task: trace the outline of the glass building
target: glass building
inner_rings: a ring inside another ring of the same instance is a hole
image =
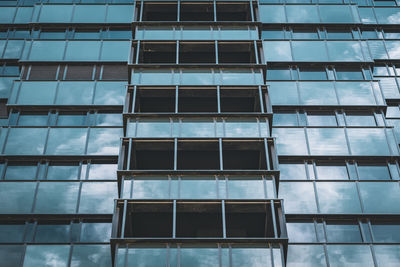
[[[0,266],[5,267],[195,267],[199,266],[300,267],[398,267],[400,262],[400,0],[42,0],[1,0],[0,8]]]

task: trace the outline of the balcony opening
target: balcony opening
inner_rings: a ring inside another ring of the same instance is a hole
[[[219,146],[217,140],[207,141],[183,140],[178,141],[178,149],[177,162],[179,170],[212,170],[219,169],[220,165],[219,160]]]
[[[217,21],[251,21],[251,17],[250,4],[248,3],[225,3],[217,2],[216,7],[216,11]]]
[[[174,143],[171,141],[145,140],[141,140],[133,142],[132,147],[132,152],[130,160],[131,162],[130,169],[137,169],[141,170],[146,169],[146,170],[155,169],[174,169]]]
[[[217,95],[217,90],[213,88],[214,89],[199,89],[185,88],[179,90],[178,101],[178,112],[218,112]]]
[[[214,21],[214,12],[213,5],[210,1],[210,3],[197,3],[185,2],[181,2],[180,11],[180,20],[183,21]]]
[[[255,204],[254,203],[244,204],[226,203],[225,209],[226,213],[226,233],[228,238],[269,238],[274,237],[273,223],[272,218],[271,208],[269,203],[265,203]]]
[[[30,67],[29,80],[55,80],[57,76],[58,65],[33,65]],[[23,71],[26,73],[27,73],[27,71]]]
[[[137,89],[135,103],[135,112],[151,113],[164,112],[171,112],[171,113],[175,112],[175,88],[151,89]]]
[[[141,43],[140,47],[139,56],[139,63],[166,63],[175,64],[176,62],[176,44],[174,43]]]
[[[264,170],[267,168],[266,161],[266,153],[264,144],[264,140],[247,140],[245,141],[223,141],[223,165],[224,169],[229,170]]]
[[[215,47],[214,43],[180,43],[179,54],[179,63],[209,63],[211,64],[216,63],[215,48]]]
[[[144,2],[143,5],[143,21],[177,21],[177,3],[175,2],[171,3],[165,2],[161,4],[162,3],[148,3]]]
[[[176,226],[176,237],[222,237],[222,219],[221,206],[220,204],[204,203],[193,204],[189,203],[177,203]]]
[[[118,65],[112,64],[114,65],[103,65],[102,76],[102,80],[127,80],[129,76],[127,66],[125,65]]]
[[[221,112],[261,112],[260,98],[258,89],[237,89],[233,88],[233,89],[228,88],[224,89],[221,88],[220,92],[221,102]]]
[[[218,57],[219,63],[256,63],[255,52],[253,43],[219,43],[218,46]]]
[[[81,65],[68,65],[66,71],[65,80],[93,80],[94,77],[93,76],[94,66],[92,65],[83,65],[79,64]]]
[[[133,237],[140,238],[153,237],[151,238],[163,237],[165,238],[172,237],[173,221],[173,207],[172,203],[159,203],[155,204],[145,203],[134,203],[130,205],[129,204],[128,208],[125,226],[125,237]]]

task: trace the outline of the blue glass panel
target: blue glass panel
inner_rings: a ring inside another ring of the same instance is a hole
[[[22,105],[49,105],[53,104],[56,92],[57,82],[31,82],[25,81],[27,82],[18,82],[14,83],[13,94],[16,94],[19,86],[21,86],[19,92],[18,98],[16,103]]]
[[[2,58],[7,59],[19,59],[21,55],[25,40],[9,40],[7,43],[7,45],[3,55]]]
[[[366,7],[362,7],[364,8],[358,7],[360,15],[361,21],[361,22],[367,24],[375,24],[377,23],[373,9],[374,8]]]
[[[367,129],[352,129],[348,128],[347,131],[351,150],[353,155],[390,155],[390,153],[385,133],[384,133],[383,129],[372,129],[374,128]]]
[[[227,184],[228,190],[228,197],[231,199],[264,199],[265,197],[264,187],[263,180],[259,177],[245,176],[243,177],[230,177]]]
[[[400,213],[400,206],[393,203],[399,203],[400,199],[400,189],[397,183],[383,182],[363,182],[359,184],[360,192],[365,212],[368,213]]]
[[[299,97],[296,82],[268,82],[267,85],[269,85],[269,94],[271,101],[272,105],[298,105],[299,103]]]
[[[65,41],[34,41],[33,40],[31,49],[28,60],[33,61],[60,61],[64,59],[65,43]]]
[[[70,41],[67,46],[65,58],[65,60],[70,61],[96,61],[99,59],[101,42],[97,41]]]
[[[87,128],[51,128],[50,131],[46,150],[46,154],[53,155],[79,155],[84,154],[85,150],[86,139],[87,133]]]
[[[113,212],[114,204],[114,199],[118,197],[117,183],[113,182],[86,182],[82,184],[81,198],[80,199],[79,213],[89,213],[110,214]]]
[[[87,150],[87,154],[96,155],[118,155],[119,149],[120,137],[124,136],[121,128],[92,128],[90,130],[88,146]]]
[[[32,155],[43,154],[44,146],[48,129],[44,128],[11,128],[9,131],[9,135],[7,141],[4,154],[21,155]],[[29,138],[25,137],[29,136]]]
[[[36,183],[32,182],[2,182],[0,188],[0,200],[2,204],[0,207],[0,212],[4,214],[15,214],[22,213],[26,214],[31,212],[36,185]]]
[[[106,20],[107,23],[131,23],[133,20],[134,9],[134,5],[108,5],[107,15]]]
[[[217,197],[216,185],[216,181],[214,177],[189,177],[185,176],[181,181],[180,188],[180,198],[185,199],[216,199]]]
[[[125,101],[126,87],[127,83],[125,82],[97,82],[96,85],[96,90],[94,100],[94,105],[123,105],[124,101]]]
[[[35,267],[39,266],[44,267],[55,267],[53,266],[62,267],[68,267],[68,262],[70,247],[69,245],[28,245],[26,250],[23,267]]]
[[[130,53],[131,43],[127,41],[103,41],[100,59],[102,61],[128,61],[128,60]]]
[[[329,82],[299,82],[299,91],[301,99],[301,104],[306,105],[337,105],[337,101],[333,83]]]
[[[106,11],[107,6],[105,5],[75,5],[74,15],[73,18],[72,22],[77,23],[102,23],[105,21]]]
[[[79,183],[73,182],[43,182],[39,185],[34,212],[37,213],[47,214],[54,213],[58,214],[67,213],[76,213],[76,209],[78,197],[79,187]]]
[[[66,243],[70,242],[70,228],[71,228],[70,224],[38,224],[36,228],[35,238],[35,242],[38,243]]]
[[[43,23],[55,23],[59,22],[64,23],[69,23],[71,20],[73,8],[75,6],[71,5],[40,5],[42,6],[37,6],[37,8],[41,7],[40,14],[38,21],[38,22]]]
[[[318,13],[317,6],[315,5],[286,5],[286,11],[289,24],[290,23],[319,23],[320,21]]]
[[[290,222],[286,224],[288,234],[288,238],[293,242],[305,242],[309,243],[313,242],[317,242],[316,234],[315,229],[314,223],[312,221],[310,222]]]
[[[287,266],[306,267],[322,267],[327,266],[326,263],[325,254],[324,249],[322,245],[288,245],[288,253]]]
[[[398,41],[386,41],[386,46],[390,59],[400,60],[400,45]],[[400,10],[399,12],[399,23],[400,21]]]
[[[33,165],[19,166],[8,165],[6,170],[5,177],[6,180],[31,180],[36,178],[36,175],[37,165]]]
[[[127,252],[126,261],[127,266],[138,267],[142,267],[142,263],[145,262],[150,266],[166,265],[167,259],[167,249],[165,248],[154,248],[148,247],[150,248],[129,248]],[[192,265],[187,265],[190,266]]]
[[[339,101],[341,105],[377,105],[374,95],[371,83],[367,82],[338,82],[335,84],[337,90]]]
[[[110,223],[85,222],[84,222],[82,225],[81,236],[80,241],[83,242],[109,242],[109,241],[111,237],[111,232],[112,224]]]
[[[394,267],[398,266],[398,265],[400,261],[400,245],[375,245],[374,248],[376,258],[379,265],[380,266]]]
[[[263,43],[264,55],[267,62],[270,61],[292,61],[292,54],[290,46],[290,42],[284,41],[264,41]]]
[[[345,135],[343,129],[333,128],[308,128],[307,133],[310,149],[310,153],[313,155],[345,155],[349,154],[346,140]]]
[[[73,248],[71,263],[71,266],[76,267],[106,267],[112,265],[111,260],[111,251],[109,245],[75,245]]]
[[[94,82],[60,82],[56,99],[56,105],[88,105],[92,104],[94,91]]]
[[[400,20],[400,10],[399,8],[387,7],[382,7],[380,8],[374,8],[375,13],[379,24],[398,24]]]
[[[357,191],[355,183],[337,182],[321,182],[316,184],[317,188],[318,195],[321,213],[361,213],[361,209]]]
[[[327,23],[352,23],[354,22],[351,10],[350,11],[350,6],[346,5],[319,5],[319,10],[322,22]]]
[[[308,155],[307,146],[307,142],[306,142],[304,129],[300,128],[301,129],[291,128],[274,128],[271,136],[277,137],[276,142],[277,150],[280,155]]]
[[[181,248],[180,252],[181,260],[181,265],[184,266],[197,266],[201,267],[212,266],[218,266],[219,260],[219,256],[218,258],[219,253],[217,248]]]
[[[4,24],[8,24],[13,23],[14,15],[16,11],[16,7],[2,7],[0,10],[0,23]]]
[[[151,176],[153,177],[142,177],[144,178],[138,177],[134,179],[133,186],[133,198],[140,199],[148,199],[152,198],[157,199],[169,199],[169,180],[165,177],[157,177]]]
[[[233,266],[253,266],[257,265],[266,266],[272,266],[271,257],[271,253],[269,248],[232,248],[232,260]],[[275,266],[279,266],[279,262],[275,262]]]
[[[364,267],[374,266],[371,251],[369,246],[365,245],[329,245],[327,246],[329,261],[331,267],[355,266],[366,266]]]
[[[327,42],[329,57],[331,61],[341,61],[345,62],[352,61],[364,61],[364,57],[363,56],[361,47],[359,43],[354,41],[329,41]]]
[[[8,224],[0,224],[0,241],[3,243],[19,243],[24,241],[24,234],[25,224],[23,223],[10,223]],[[0,252],[2,247],[0,245]],[[1,251],[0,254],[1,256]]]
[[[20,266],[22,259],[24,251],[24,246],[10,245],[1,245],[0,248],[0,257],[2,260],[2,267],[11,267]]]
[[[281,182],[279,189],[279,198],[285,199],[285,212],[288,214],[293,213],[297,214],[312,213],[317,213],[317,209],[314,192],[313,184],[308,182]]]
[[[383,221],[381,223],[378,221],[371,224],[373,236],[374,236],[374,241],[377,242],[396,243],[400,242],[400,224],[396,223],[397,222]]]
[[[359,226],[357,223],[351,224],[340,223],[340,224],[336,223],[335,221],[331,222],[328,221],[326,226],[327,238],[328,242],[339,243],[355,243],[362,242],[361,234]]]
[[[285,13],[284,6],[278,5],[259,5],[260,21],[264,23],[285,23],[286,21],[286,17]]]

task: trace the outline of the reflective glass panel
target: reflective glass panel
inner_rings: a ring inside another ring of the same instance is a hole
[[[320,182],[316,184],[321,213],[361,213],[360,203],[355,183],[345,182]]]

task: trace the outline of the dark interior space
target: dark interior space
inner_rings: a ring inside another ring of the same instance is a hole
[[[128,69],[126,65],[118,65],[112,64],[114,65],[103,65],[102,76],[102,80],[126,80],[126,79],[128,75]]]
[[[185,88],[181,88],[178,93],[178,112],[218,112],[217,95],[217,91],[215,88],[211,89],[203,88],[205,89]]]
[[[176,2],[172,2],[154,3],[143,2],[143,15],[142,20],[145,21],[176,21],[177,19],[177,4]]]
[[[58,65],[31,65],[29,76],[29,80],[55,80],[57,76],[57,73]],[[27,71],[24,72],[27,73]]]
[[[171,88],[155,89],[151,88],[142,89],[138,88],[136,94],[135,108],[135,112],[151,113],[162,112],[175,112],[175,88]]]
[[[176,237],[222,237],[222,221],[221,206],[220,204],[204,203],[198,203],[194,204],[188,203],[177,203],[176,228]]]
[[[148,43],[144,42],[140,44],[139,58],[138,63],[165,63],[176,64],[176,42],[166,43]]]
[[[215,47],[214,43],[190,43],[184,42],[186,43],[180,43],[179,52],[179,63],[216,63],[215,48]]]
[[[158,203],[154,204],[150,203],[134,203],[130,205],[129,204],[128,208],[125,226],[125,237],[136,237],[141,238],[150,237],[154,238],[159,237],[172,237],[173,223],[173,207],[172,203]]]
[[[214,19],[214,11],[212,2],[197,3],[193,2],[181,2],[180,11],[180,21],[213,21]]]
[[[221,108],[221,112],[261,112],[259,92],[258,89],[237,89],[221,88],[220,93]]]
[[[224,42],[226,43],[218,43],[218,57],[219,63],[256,63],[255,53],[254,48],[254,44],[252,43],[230,43]]]
[[[178,143],[177,168],[181,170],[193,170],[197,169],[202,170],[207,169],[219,169],[220,166],[219,161],[219,147],[218,140],[197,141],[195,140],[180,140]]]
[[[67,65],[65,80],[92,80],[93,78],[93,74],[94,66],[92,65],[85,65],[81,64],[79,65]]]
[[[223,166],[225,170],[261,170],[267,168],[266,161],[264,141],[250,140],[241,141],[229,140],[225,140],[223,143]]]
[[[145,140],[137,140],[132,143],[131,167],[131,169],[173,169],[174,165],[174,145],[173,141]]]
[[[226,215],[226,233],[228,238],[248,237],[257,238],[263,238],[274,237],[273,224],[270,203],[264,203],[256,204],[252,203],[248,204],[244,203],[239,204],[233,203],[226,203],[225,207]]]
[[[250,2],[246,3],[229,3],[217,2],[216,7],[216,11],[217,21],[251,21],[251,17]]]

